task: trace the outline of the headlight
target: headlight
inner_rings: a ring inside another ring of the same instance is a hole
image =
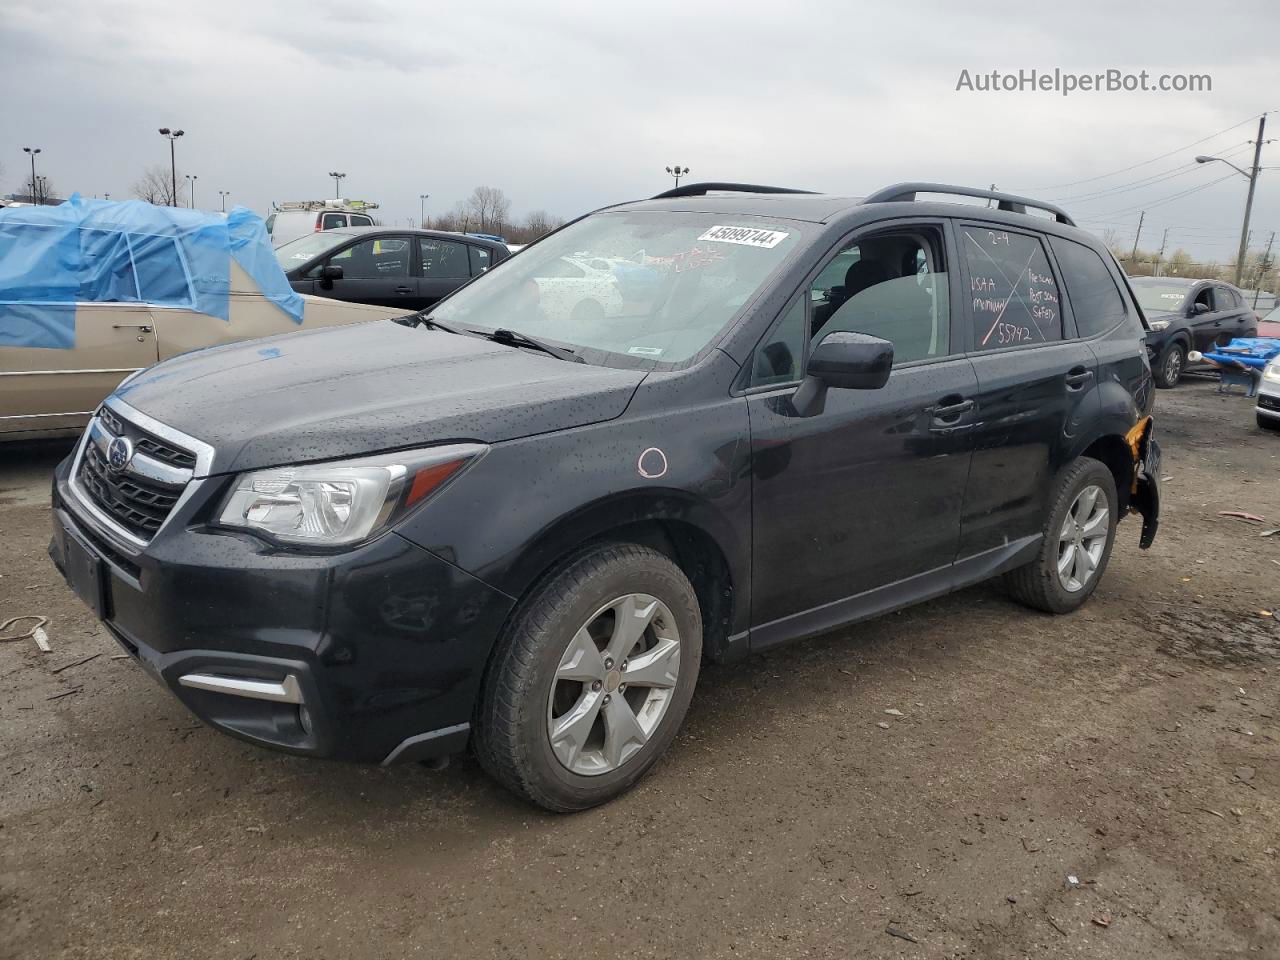
[[[1154,321],[1149,321],[1149,328],[1153,331],[1160,331],[1165,329],[1169,326],[1171,321],[1167,320],[1156,320]]]
[[[333,548],[357,543],[378,534],[437,491],[488,448],[480,444],[455,444],[439,447],[329,463],[274,468],[241,475],[225,501],[219,519],[220,525],[247,529],[284,543]]]
[[[1265,368],[1263,374],[1263,379],[1274,382],[1280,382],[1280,363],[1273,359]]]

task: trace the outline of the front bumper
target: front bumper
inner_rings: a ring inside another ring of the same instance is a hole
[[[1263,379],[1260,383],[1256,398],[1256,412],[1260,415],[1280,421],[1280,386],[1271,381]]]
[[[231,736],[288,752],[366,762],[390,762],[444,755],[464,748],[485,662],[514,601],[430,552],[391,532],[357,549],[334,555],[306,555],[278,550],[253,537],[205,527],[230,478],[208,478],[176,510],[172,519],[142,550],[126,551],[80,505],[79,495],[68,487],[69,458],[54,472],[52,560],[120,644],[205,723]]]

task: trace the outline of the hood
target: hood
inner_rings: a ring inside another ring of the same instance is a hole
[[[195,351],[158,364],[118,389],[115,395],[138,410],[215,448],[212,473],[235,472],[284,464],[326,460],[458,440],[492,443],[609,420],[620,416],[646,373],[566,362],[527,349],[501,345],[478,338],[378,321],[283,335]]]

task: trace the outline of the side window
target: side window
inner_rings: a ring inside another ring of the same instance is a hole
[[[1209,313],[1215,310],[1212,287],[1206,286],[1196,296],[1194,303],[1198,308],[1202,304]]]
[[[349,215],[350,225],[353,226],[373,226],[373,221],[371,217],[364,215],[356,215]]]
[[[409,239],[401,237],[380,237],[361,241],[333,255],[329,262],[343,267],[343,279],[381,279],[409,276]]]
[[[491,253],[488,249],[476,246],[469,246],[470,258],[471,275],[476,276],[488,269],[491,264]]]
[[[1050,237],[1050,243],[1057,258],[1080,336],[1089,337],[1111,330],[1126,319],[1127,311],[1124,300],[1102,258],[1093,250],[1082,244],[1056,237]]]
[[[966,291],[974,327],[974,349],[981,350],[1056,341],[1063,337],[1059,292],[1040,239],[1035,236],[1011,232],[995,226],[963,225],[960,230],[960,241],[969,270],[971,290]]]
[[[842,248],[811,285],[809,295],[813,310],[812,337],[815,342],[831,332],[861,332],[893,342],[895,364],[944,356],[950,352],[948,275],[940,229],[920,227],[904,233],[878,234]]]
[[[801,379],[801,365],[803,361],[806,330],[806,314],[804,297],[799,297],[776,323],[755,352],[748,386],[754,387],[789,383]]]
[[[466,244],[429,238],[419,238],[423,277],[433,279],[464,279],[471,276]]]
[[[1220,296],[1219,305],[1219,309],[1227,310],[1240,308],[1243,305],[1241,299],[1234,289],[1224,287],[1220,287],[1217,291]]]
[[[345,214],[335,213],[324,213],[321,219],[321,229],[326,230],[340,228],[347,226],[347,219]]]

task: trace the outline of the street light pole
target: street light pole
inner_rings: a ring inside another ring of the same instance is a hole
[[[195,182],[198,178],[198,175],[188,175],[190,174],[184,176],[188,181],[190,190],[189,209],[194,209],[194,198]]]
[[[1260,170],[1260,154],[1264,141],[1266,113],[1262,113],[1259,119],[1257,138],[1254,142],[1255,148],[1252,168],[1247,172],[1230,162],[1220,157],[1199,155],[1194,158],[1197,163],[1205,163],[1217,161],[1226,163],[1247,179],[1249,184],[1237,258],[1234,283],[1238,287],[1241,283],[1248,244],[1251,210],[1254,198],[1257,180]]]
[[[174,207],[178,207],[178,199],[176,183],[176,159],[174,141],[179,137],[184,136],[184,131],[180,129],[170,131],[170,127],[159,128],[159,133],[170,141],[171,155],[171,202]]]
[[[225,213],[226,209],[226,198],[230,195],[229,191],[218,190],[221,200],[221,211]]]
[[[327,175],[335,179],[335,199],[340,198],[340,186],[341,180],[345,178],[348,174],[341,172],[331,172]]]
[[[425,201],[429,198],[430,194],[420,194],[420,212],[419,225],[422,229],[426,227],[425,212]]]
[[[678,164],[673,167],[667,165],[666,172],[674,177],[676,187],[678,188],[680,179],[688,174],[691,170],[686,166],[682,167]]]
[[[35,156],[41,152],[41,148],[23,147],[23,150],[30,156],[31,166],[31,178],[30,191],[31,195],[30,199],[33,204],[37,203],[36,197],[38,181],[37,181],[35,165]]]

